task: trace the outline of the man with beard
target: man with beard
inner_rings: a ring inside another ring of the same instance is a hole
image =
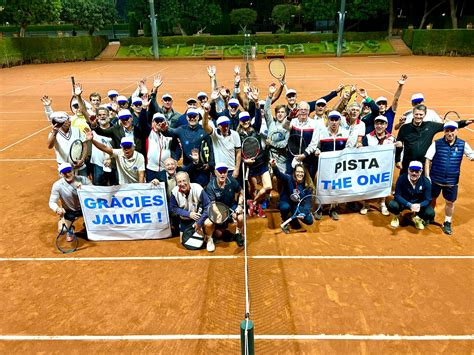
[[[431,179],[432,185],[432,206],[435,207],[437,198],[442,192],[445,200],[445,220],[443,224],[443,230],[445,234],[452,235],[452,217],[454,210],[454,204],[457,199],[458,191],[458,186],[463,155],[467,156],[470,161],[474,160],[474,152],[468,143],[457,137],[458,131],[458,123],[451,121],[444,122],[444,137],[433,142],[426,153],[425,171],[425,175]]]

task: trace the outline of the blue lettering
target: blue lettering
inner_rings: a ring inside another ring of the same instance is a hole
[[[346,188],[351,188],[352,186],[352,181],[351,177],[347,177],[343,178],[343,187]]]
[[[92,209],[96,207],[95,200],[91,198],[86,198],[85,200],[84,198],[84,203],[87,208]]]
[[[323,189],[327,190],[328,188],[329,190],[329,184],[330,186],[331,182],[330,180],[322,180],[321,182],[323,185]]]
[[[95,215],[96,218],[94,218],[96,219],[92,221],[92,223],[97,225],[100,224],[101,224],[100,217],[99,215]]]
[[[375,174],[377,175],[371,175],[370,178],[370,185],[377,183],[380,183],[380,174]]]
[[[108,201],[107,200],[102,198],[98,198],[97,201],[97,208],[100,209],[105,208],[105,209],[109,208],[108,203]]]
[[[120,199],[117,199],[114,195],[111,200],[111,204],[110,206],[111,208],[115,208],[117,207],[121,208],[122,206],[119,200]]]
[[[130,215],[126,215],[126,223],[129,224],[135,224],[140,223],[140,218],[139,214],[135,214],[137,213]]]
[[[150,223],[152,222],[151,218],[151,214],[149,213],[142,213],[141,215],[141,219],[142,217],[141,223]]]
[[[133,207],[133,199],[130,197],[124,197],[122,200],[122,205],[125,207],[129,208]]]
[[[382,173],[381,183],[382,182],[389,182],[390,180],[390,172],[386,172]]]
[[[153,201],[153,205],[156,206],[160,206],[164,204],[163,197],[160,195],[155,195],[155,197],[154,195],[152,199]]]
[[[141,196],[141,207],[151,207],[152,205],[151,201],[151,197],[149,196]]]
[[[113,222],[116,224],[124,224],[125,220],[124,216],[123,214],[117,215],[114,214],[113,217]]]
[[[357,178],[357,183],[361,186],[363,186],[367,184],[369,180],[367,176],[363,175],[362,175]]]
[[[102,222],[102,224],[113,224],[112,220],[111,219],[108,215],[104,215]]]
[[[342,179],[337,179],[339,180],[333,180],[332,183],[332,189],[335,190],[336,188],[341,189],[342,189]]]

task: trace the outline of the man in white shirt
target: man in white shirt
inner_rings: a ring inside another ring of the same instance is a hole
[[[413,110],[411,109],[406,111],[399,120],[399,122],[395,125],[395,129],[399,129],[401,125],[413,122]],[[428,108],[425,116],[423,119],[424,122],[430,121],[435,122],[442,123],[443,119],[433,110]],[[424,95],[421,93],[417,93],[412,95],[411,102],[413,107],[414,107],[420,104],[424,104]]]

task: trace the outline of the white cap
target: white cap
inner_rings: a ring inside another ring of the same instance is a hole
[[[193,108],[189,108],[186,112],[186,115],[198,115],[199,113],[199,111],[198,110]]]
[[[421,162],[417,161],[411,161],[408,168],[414,170],[422,170],[423,168],[423,166]]]
[[[126,145],[135,145],[134,140],[132,137],[123,137],[121,140],[121,146]]]
[[[327,103],[327,101],[325,99],[321,98],[316,101],[316,105],[320,104],[322,103],[326,105]]]
[[[411,99],[412,103],[419,103],[423,101],[424,101],[424,97],[422,93],[415,93],[417,94],[413,94]]]
[[[128,100],[125,96],[121,95],[117,97],[117,102],[128,102]]]
[[[115,90],[109,90],[107,94],[108,97],[114,96],[118,96],[119,95],[117,91]]]
[[[388,119],[384,116],[382,115],[377,116],[374,120],[374,122],[379,121],[385,121],[383,122],[388,123]]]
[[[239,106],[239,103],[238,99],[234,98],[231,98],[228,103],[229,106]]]
[[[259,100],[258,104],[260,105],[258,106],[264,106],[266,102],[265,100]]]
[[[341,114],[337,111],[334,110],[332,111],[328,114],[328,118],[336,118],[341,119]]]
[[[378,97],[375,101],[377,103],[381,101],[383,101],[388,102],[387,98],[383,96]]]
[[[131,112],[127,109],[123,109],[118,112],[118,118],[121,119],[127,119],[132,116]]]
[[[230,123],[230,119],[226,116],[220,116],[217,120],[217,125],[228,124]]]
[[[208,96],[204,91],[203,93],[202,91],[198,93],[197,96],[198,100],[200,97],[208,97]]]
[[[170,94],[166,93],[162,95],[162,99],[164,100],[166,98],[170,98],[172,101],[173,98]]]
[[[59,111],[51,113],[50,118],[52,122],[61,123],[63,123],[68,120],[69,117],[67,113],[62,111]]]
[[[239,121],[245,120],[246,119],[250,119],[250,114],[248,112],[244,111],[243,111],[239,113]]]
[[[62,163],[58,165],[58,172],[60,173],[64,173],[72,170],[72,165],[69,163]]]
[[[165,118],[164,114],[158,112],[153,115],[153,120],[158,122],[162,122],[166,120],[166,116]]]
[[[297,93],[295,89],[288,89],[286,92],[286,96],[293,95],[291,94],[295,94]]]
[[[133,97],[132,100],[131,99],[133,105],[140,104],[144,103],[143,102],[141,98],[137,97]]]
[[[188,104],[191,102],[197,103],[197,99],[195,98],[191,98],[193,97],[189,98],[188,98],[186,102]]]
[[[446,121],[444,124],[443,128],[445,129],[447,128],[451,128],[458,129],[458,123],[454,121]]]
[[[228,169],[228,167],[226,163],[222,162],[218,162],[217,164],[216,162],[215,169],[215,170],[226,169]]]

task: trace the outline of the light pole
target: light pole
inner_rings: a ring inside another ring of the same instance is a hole
[[[338,33],[337,51],[336,53],[337,57],[341,57],[342,55],[342,45],[343,39],[344,23],[346,11],[345,10],[346,1],[345,0],[341,0],[341,7],[339,12],[338,13],[339,20]]]
[[[155,59],[159,59],[158,41],[157,30],[156,19],[154,7],[154,0],[149,0],[150,12],[150,17],[152,34],[153,44],[153,54]]]

